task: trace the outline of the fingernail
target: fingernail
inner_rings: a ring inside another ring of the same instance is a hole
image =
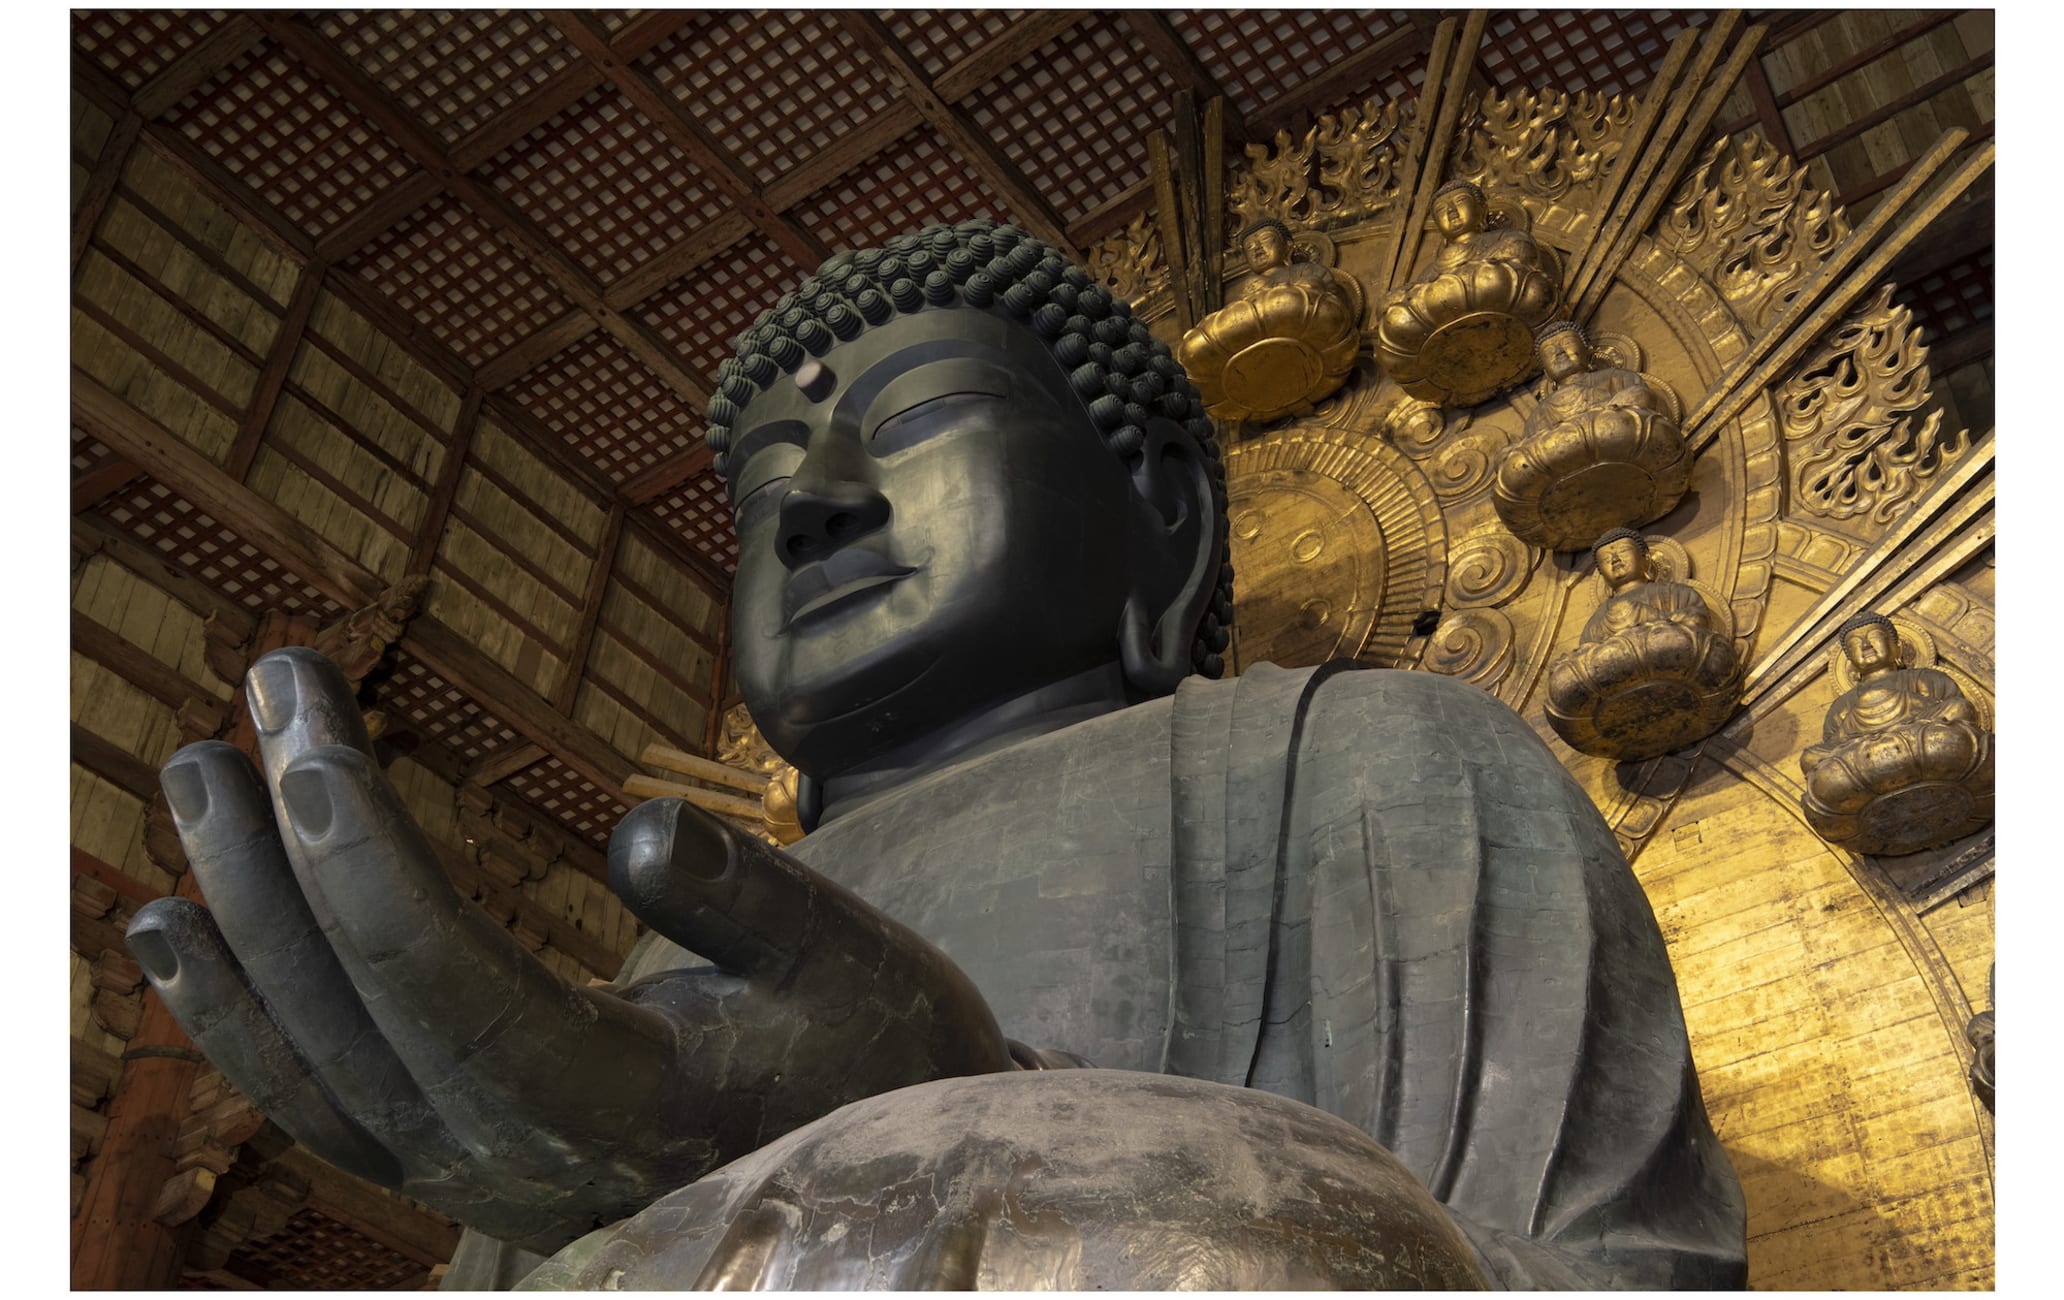
[[[171,763],[160,772],[160,783],[177,826],[184,831],[190,829],[204,817],[210,804],[208,787],[198,758]]]
[[[730,842],[721,824],[714,818],[683,803],[677,806],[672,842],[673,866],[703,880],[715,880],[723,876],[729,864]]]
[[[279,785],[286,809],[296,831],[305,838],[316,839],[327,833],[333,819],[333,807],[326,773],[318,769],[291,770],[281,777]]]
[[[296,665],[286,657],[268,656],[257,661],[247,676],[247,692],[252,715],[260,730],[268,734],[275,733],[285,728],[293,717],[297,702]]]
[[[149,977],[159,983],[169,982],[178,975],[177,952],[161,931],[154,927],[129,932],[126,936],[126,943],[132,956]]]

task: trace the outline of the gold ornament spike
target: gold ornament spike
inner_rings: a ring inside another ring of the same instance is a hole
[[[1725,395],[1703,402],[1687,432],[1696,453],[1710,443],[1723,425],[1771,385],[1829,330],[1836,328],[1890,266],[1961,194],[1993,165],[1996,149],[1989,139],[1978,146],[1966,160],[1923,199],[1901,215],[1898,226],[1833,291],[1820,305],[1800,314],[1787,326],[1788,310],[1765,334],[1779,339],[1762,362],[1737,374],[1738,360],[1716,386]],[[1830,278],[1824,269],[1814,279],[1823,284]],[[1819,295],[1811,281],[1803,295]],[[1946,134],[1962,135],[1960,128]]]
[[[1708,28],[1684,34],[1680,41],[1696,38],[1697,56],[1689,75],[1665,88],[1657,85],[1648,96],[1661,119],[1636,154],[1630,145],[1621,181],[1623,202],[1605,209],[1597,220],[1582,266],[1572,271],[1566,289],[1566,299],[1575,304],[1594,281],[1624,229],[1650,189],[1660,186],[1656,178],[1695,100],[1695,92],[1709,79],[1741,17],[1740,10],[1723,10]]]
[[[1430,49],[1426,75],[1413,114],[1413,120],[1398,159],[1396,172],[1404,203],[1396,212],[1397,224],[1389,246],[1385,251],[1376,283],[1379,297],[1410,276],[1410,264],[1400,265],[1401,248],[1407,241],[1413,211],[1418,211],[1417,221],[1424,222],[1427,209],[1419,204],[1422,189],[1426,192],[1429,206],[1431,189],[1438,186],[1440,166],[1429,167],[1427,149],[1450,60],[1453,56],[1458,22],[1452,16],[1438,23]]]
[[[1177,192],[1166,132],[1157,129],[1148,134],[1150,162],[1156,202],[1156,217],[1161,235],[1164,258],[1168,266],[1172,304],[1178,328],[1187,333],[1196,323],[1196,306],[1190,295],[1190,278],[1187,267],[1190,251],[1185,243],[1177,201]]]
[[[639,756],[640,763],[740,790],[755,796],[763,794],[769,779],[764,774],[745,771],[727,764],[654,743],[646,746]]]
[[[1431,214],[1433,194],[1440,184],[1467,93],[1468,78],[1473,69],[1487,19],[1487,10],[1470,10],[1467,14],[1443,83],[1438,90],[1436,110],[1427,139],[1427,150],[1416,180],[1411,207],[1393,245],[1398,260],[1385,289],[1393,288],[1412,276],[1423,240],[1424,228]],[[1430,68],[1426,85],[1434,86],[1433,74]]]
[[[1775,643],[1748,672],[1746,697],[1753,702],[1774,681],[1811,655],[1842,609],[1890,604],[1882,597],[1899,576],[1914,567],[1909,544],[1921,538],[1911,549],[1925,555],[1936,551],[1946,537],[1961,537],[1965,527],[1991,509],[1995,488],[1989,472],[1994,460],[1994,441],[1989,433],[1917,502],[1913,511],[1895,525]],[[1986,479],[1966,496],[1966,489],[1983,474]]]
[[[1639,193],[1626,185],[1636,163],[1646,151],[1656,126],[1663,116],[1663,104],[1674,101],[1677,80],[1704,32],[1699,28],[1687,29],[1673,42],[1640,103],[1621,150],[1619,164],[1608,169],[1593,210],[1594,214],[1571,258],[1564,286],[1566,299],[1575,292],[1580,281],[1586,274],[1594,250],[1602,251],[1606,244],[1597,238],[1621,208],[1623,200],[1629,209]]]
[[[1614,282],[1619,268],[1631,254],[1638,236],[1648,230],[1698,153],[1701,143],[1726,97],[1758,51],[1767,27],[1761,23],[1746,30],[1718,76],[1706,84],[1658,172],[1641,188],[1641,198],[1627,224],[1618,232],[1578,301],[1574,318],[1581,322],[1588,320]]]

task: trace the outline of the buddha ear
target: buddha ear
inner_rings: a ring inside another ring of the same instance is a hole
[[[1135,554],[1146,558],[1133,567],[1133,585],[1122,613],[1119,634],[1121,665],[1129,684],[1148,696],[1169,694],[1191,670],[1194,639],[1215,593],[1226,546],[1224,513],[1212,463],[1199,439],[1175,421],[1156,417],[1148,422],[1137,462],[1130,471],[1142,508],[1135,516],[1146,535],[1134,539]]]

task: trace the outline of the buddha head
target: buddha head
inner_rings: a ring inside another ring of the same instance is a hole
[[[1843,652],[1857,671],[1860,678],[1897,668],[1899,656],[1899,641],[1896,629],[1889,619],[1877,613],[1865,612],[1853,616],[1842,624],[1838,632],[1838,638]]]
[[[1031,235],[986,220],[904,235],[877,249],[837,254],[758,319],[720,369],[707,438],[734,508],[740,551],[733,596],[731,644],[740,692],[769,744],[813,780],[826,781],[945,734],[1003,703],[1082,677],[1122,681],[1127,700],[1168,693],[1188,673],[1221,674],[1232,609],[1223,474],[1213,430],[1180,366],[1121,301]]]
[[[1463,235],[1476,233],[1485,229],[1489,214],[1489,206],[1484,192],[1474,183],[1464,180],[1455,180],[1442,185],[1433,196],[1432,214],[1435,225],[1444,238],[1451,240]]]
[[[1601,535],[1592,548],[1595,564],[1611,590],[1616,593],[1650,578],[1648,544],[1641,534],[1630,528],[1621,527],[1612,529]]]
[[[1247,258],[1250,271],[1258,273],[1288,265],[1291,259],[1291,233],[1283,222],[1270,218],[1265,218],[1250,225],[1240,232],[1238,241]]]
[[[1568,319],[1548,323],[1535,332],[1536,345],[1543,372],[1550,381],[1559,384],[1588,371],[1593,363],[1593,355],[1581,327]]]

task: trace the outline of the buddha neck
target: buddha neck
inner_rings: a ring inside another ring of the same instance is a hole
[[[853,769],[820,782],[805,778],[804,804],[817,797],[816,821],[811,824],[805,807],[805,828],[824,824],[864,806],[911,781],[954,764],[1127,707],[1136,702],[1119,664],[1114,662],[1000,700],[939,730],[905,743]]]

